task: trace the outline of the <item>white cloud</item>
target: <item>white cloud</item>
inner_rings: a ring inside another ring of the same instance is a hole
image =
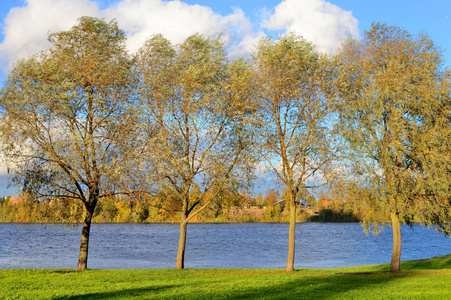
[[[230,55],[232,58],[237,57],[247,57],[251,54],[258,42],[264,34],[262,31],[255,32],[253,26],[249,20],[249,19],[245,17],[244,12],[239,8],[234,9],[234,14],[228,16],[224,18],[224,21],[229,28],[229,30],[224,32],[224,36],[229,42]]]
[[[223,16],[215,12],[209,7],[198,5],[189,5],[181,1],[145,0],[122,0],[105,10],[100,9],[97,0],[26,0],[24,6],[11,9],[4,21],[3,31],[5,36],[0,46],[0,63],[5,74],[10,71],[14,62],[50,47],[47,37],[50,32],[67,30],[75,24],[78,18],[85,15],[103,18],[108,21],[115,18],[127,35],[127,45],[130,51],[136,51],[151,34],[161,33],[174,43],[180,43],[190,35],[198,32],[209,36],[222,34],[232,57],[249,56],[263,34],[250,21],[242,10],[237,7],[231,14]],[[267,29],[293,31],[314,42],[321,51],[333,52],[339,45],[340,41],[350,36],[358,37],[357,22],[351,13],[323,0],[286,0],[276,6],[273,14],[262,14],[263,21],[262,26]]]
[[[262,26],[267,29],[272,30],[284,30],[287,32],[294,32],[302,36],[316,45],[318,50],[329,53],[334,53],[336,49],[340,46],[341,41],[349,37],[358,38],[358,21],[352,16],[352,12],[343,10],[339,7],[324,0],[286,0],[275,7],[275,12],[262,22]]]
[[[115,18],[120,26],[127,34],[127,47],[133,52],[143,45],[144,41],[153,34],[160,33],[164,35],[174,43],[181,43],[189,36],[195,33],[200,33],[210,36],[222,34],[228,46],[231,50],[231,56],[247,55],[251,52],[254,42],[260,37],[261,33],[255,33],[249,21],[242,10],[236,8],[232,14],[224,16],[215,13],[209,7],[197,5],[189,5],[181,1],[143,0],[122,0],[115,5],[104,10],[100,10],[97,3],[93,0],[27,0],[25,6],[11,9],[4,21],[3,29],[5,36],[4,41],[0,45],[0,55],[5,73],[10,71],[14,62],[21,58],[25,58],[33,54],[50,47],[47,37],[49,32],[68,30],[75,24],[78,18],[85,15],[103,18],[108,21]]]
[[[11,9],[4,21],[3,32],[5,36],[3,43],[0,44],[0,56],[2,60],[4,71],[9,71],[14,63],[20,58],[24,58],[30,55],[50,47],[50,43],[47,40],[48,33],[58,31],[70,29],[75,23],[77,19],[84,15],[99,16],[100,12],[96,3],[86,0],[27,0],[26,6]]]
[[[210,36],[216,36],[221,34],[232,50],[232,56],[237,55],[237,52],[250,52],[250,48],[241,42],[257,36],[253,31],[249,21],[242,10],[236,8],[232,14],[225,16],[220,15],[212,11],[209,7],[197,5],[189,5],[180,1],[172,1],[164,2],[160,0],[123,0],[115,6],[110,8],[105,11],[105,15],[109,18],[117,18],[120,27],[127,33],[128,40],[127,44],[130,51],[135,51],[144,44],[145,40],[153,34],[161,33],[173,43],[181,43],[189,36],[196,33],[200,33]]]
[[[127,33],[128,39],[128,45],[131,51],[138,49],[151,34],[161,33],[170,40],[175,43],[180,43],[188,36],[198,32],[210,35],[218,34],[226,28],[217,28],[220,21],[220,16],[215,14],[212,10],[207,7],[197,5],[191,6],[179,1],[164,2],[159,0],[140,1],[128,0],[124,0],[114,7],[110,8],[105,12],[109,17],[113,17],[117,19],[120,27]]]
[[[9,173],[7,171],[7,167],[1,166],[0,167],[0,175],[4,175]]]

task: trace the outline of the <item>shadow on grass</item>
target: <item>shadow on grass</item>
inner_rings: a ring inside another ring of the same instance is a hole
[[[124,298],[129,299],[237,299],[326,299],[339,297],[351,290],[358,290],[357,295],[365,296],[369,290],[382,289],[386,283],[410,275],[402,273],[395,275],[389,273],[377,272],[371,273],[369,272],[364,274],[346,274],[334,275],[330,274],[316,275],[302,275],[298,278],[294,279],[282,279],[275,277],[276,282],[264,287],[252,287],[253,282],[257,283],[262,281],[251,276],[248,279],[242,278],[236,281],[232,281],[229,286],[222,284],[218,286],[216,282],[207,281],[198,283],[194,285],[190,283],[175,285],[151,286],[139,288],[125,289],[105,292],[91,293],[69,296],[57,297],[52,299],[120,299]],[[291,277],[295,277],[299,274],[287,274],[286,275]],[[268,281],[266,277],[263,281]],[[353,293],[354,298],[357,293]]]
[[[78,295],[66,296],[62,296],[51,298],[54,300],[65,300],[88,299],[114,299],[131,298],[135,298],[139,299],[152,297],[152,295],[157,294],[169,290],[176,289],[180,286],[172,285],[165,285],[163,286],[151,286],[138,288],[124,289],[105,292],[91,293],[82,294]]]
[[[262,288],[257,288],[230,294],[230,298],[235,299],[327,299],[341,297],[347,292],[353,290],[361,290],[358,294],[362,296],[366,295],[368,290],[382,289],[385,284],[404,276],[392,276],[392,274],[379,272],[372,274],[361,274],[359,275],[349,274],[322,276],[310,276]],[[354,292],[353,297],[356,297]]]
[[[450,254],[443,257],[438,257],[432,258],[425,260],[415,260],[403,262],[401,262],[401,270],[420,270],[443,269],[451,269],[451,254]]]

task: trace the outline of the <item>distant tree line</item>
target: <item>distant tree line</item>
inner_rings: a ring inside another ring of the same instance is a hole
[[[167,194],[153,197],[145,197],[139,199],[121,196],[108,197],[98,204],[94,212],[92,222],[97,223],[177,223],[180,217],[180,208],[171,204],[167,200]],[[0,222],[39,223],[81,223],[84,218],[84,211],[82,203],[71,201],[66,198],[53,198],[38,200],[25,194],[24,197],[9,197],[0,198]],[[282,202],[263,202],[258,204],[255,199],[246,195],[239,194],[229,196],[226,201],[211,205],[195,217],[191,222],[206,223],[243,223],[266,222],[289,222],[289,210]],[[330,222],[357,222],[362,221],[356,213],[348,208],[348,203],[333,202],[333,205],[314,207],[301,207],[297,212],[297,222],[313,221]],[[272,195],[273,189],[265,195]],[[319,211],[318,217],[314,214]]]
[[[260,40],[250,60],[240,59],[229,61],[222,38],[194,34],[179,45],[174,45],[162,35],[152,35],[134,55],[129,54],[125,47],[125,35],[114,20],[110,22],[90,17],[82,17],[72,29],[48,35],[53,48],[16,63],[0,93],[1,120],[0,125],[1,150],[10,171],[12,184],[22,186],[23,202],[14,204],[18,211],[10,212],[12,202],[2,201],[2,214],[23,222],[33,218],[48,222],[51,218],[78,222],[83,219],[78,269],[87,269],[88,250],[91,222],[109,219],[114,221],[177,220],[180,229],[176,268],[184,268],[187,223],[204,218],[218,218],[245,191],[251,188],[257,177],[257,169],[266,171],[283,190],[282,196],[269,193],[263,200],[270,204],[267,219],[274,219],[282,214],[282,205],[274,199],[281,197],[286,215],[279,220],[289,221],[287,272],[294,269],[295,226],[301,215],[298,205],[308,197],[306,190],[329,186],[332,199],[346,199],[322,210],[316,218],[325,220],[337,213],[361,220],[366,225],[391,222],[394,238],[391,271],[399,271],[401,241],[400,224],[431,224],[445,234],[450,234],[451,198],[451,100],[451,72],[442,66],[441,52],[426,35],[412,36],[399,28],[375,23],[361,40],[347,40],[334,56],[317,53],[313,44],[292,33],[282,35],[276,40],[266,37]]]

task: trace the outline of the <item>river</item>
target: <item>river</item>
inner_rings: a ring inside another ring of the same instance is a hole
[[[188,230],[185,261],[185,268],[284,268],[286,263],[288,239],[288,224],[247,223],[245,224],[188,224]],[[165,224],[92,224],[89,249],[88,268],[93,269],[166,268],[175,267],[179,230],[178,226]],[[390,262],[392,241],[391,227],[376,236],[366,235],[358,223],[299,223],[296,227],[296,245],[295,268],[328,268],[386,263]],[[64,225],[48,224],[0,224],[0,269],[21,268],[76,268],[77,264],[80,236],[82,226],[68,229]],[[420,259],[441,256],[451,253],[451,239],[432,230],[416,225],[412,228],[402,226],[402,260]]]

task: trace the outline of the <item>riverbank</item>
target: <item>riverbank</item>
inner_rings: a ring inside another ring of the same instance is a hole
[[[404,261],[401,265],[402,272],[394,274],[390,273],[388,264],[334,269],[298,269],[288,274],[284,270],[262,269],[193,269],[177,270],[173,269],[133,270],[98,270],[78,271],[70,269],[50,269],[40,270],[32,269],[0,270],[0,295],[6,299],[83,299],[87,297],[91,299],[298,299],[447,299],[451,299],[451,291],[448,286],[451,281],[451,254],[443,257],[412,261]]]
[[[85,209],[81,202],[67,199],[45,199],[40,201],[24,198],[7,197],[0,199],[0,223],[83,223],[85,216]],[[153,198],[145,199],[139,201],[121,197],[107,197],[97,204],[92,221],[94,223],[179,223],[181,218],[179,207],[166,206],[164,201],[155,203]],[[239,200],[224,206],[216,204],[209,206],[190,220],[191,223],[282,223],[289,222],[289,209],[280,203],[261,205],[242,204]],[[335,203],[325,206],[298,205],[295,220],[299,223],[311,221],[324,222],[358,222],[362,220],[361,212],[352,209]],[[390,220],[379,220],[382,222]]]
[[[28,206],[22,203],[17,204],[4,202],[2,206],[0,202],[0,223],[36,223],[59,224],[72,224],[83,223],[84,217],[84,209],[78,204],[70,203],[76,208],[60,207],[56,205],[47,207],[47,203],[31,203],[34,205]],[[275,206],[262,206],[240,207],[223,208],[218,211],[206,210],[193,218],[190,223],[202,224],[221,223],[289,223],[289,210],[283,210],[279,204]],[[105,210],[100,209],[95,211],[92,223],[135,223],[176,224],[180,222],[180,217],[176,212],[168,213],[161,211],[150,213],[152,210],[145,210],[135,207],[132,209],[118,201],[119,209]],[[296,215],[296,223],[311,222],[331,222],[335,223],[350,222],[361,222],[360,218],[352,212],[347,210],[337,209],[310,207],[298,207]]]

